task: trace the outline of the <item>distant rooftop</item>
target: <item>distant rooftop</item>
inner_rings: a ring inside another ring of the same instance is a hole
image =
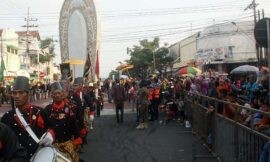
[[[29,35],[34,36],[32,37],[37,37],[38,40],[41,40],[40,36],[38,31],[29,31]],[[23,36],[27,36],[27,31],[19,31],[15,32],[20,36],[18,37]]]

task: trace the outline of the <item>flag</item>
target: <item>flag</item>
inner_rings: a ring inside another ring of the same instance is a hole
[[[4,73],[5,67],[3,57],[1,60],[0,73],[0,82],[3,82],[4,78]]]
[[[84,67],[84,71],[83,76],[86,78],[88,78],[90,73],[91,69],[90,70],[91,64],[90,53],[88,53],[86,59],[86,61]]]
[[[99,77],[99,72],[100,74],[99,67],[99,54],[97,50],[96,61],[95,73],[97,76],[98,79]]]

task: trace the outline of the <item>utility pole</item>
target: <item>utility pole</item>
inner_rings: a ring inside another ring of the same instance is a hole
[[[155,52],[155,50],[151,51],[153,52],[153,69],[154,67],[153,72],[155,72],[156,66]]]
[[[30,53],[29,42],[30,44],[29,38],[30,34],[29,33],[29,29],[32,28],[38,27],[38,25],[32,24],[29,23],[34,22],[38,20],[39,19],[36,19],[30,18],[30,14],[29,9],[30,11],[29,6],[27,12],[27,17],[23,20],[26,21],[26,25],[21,26],[25,28],[26,28],[26,55],[22,57],[25,59],[22,59],[27,61],[23,62],[26,64],[27,69],[29,69],[30,61]],[[39,52],[37,57],[38,61],[38,82],[39,80]]]
[[[258,3],[257,5],[255,1],[257,0],[252,0],[251,4],[250,4],[243,10],[245,11],[249,9],[253,9],[254,21],[254,29],[257,21],[256,8],[258,5]],[[259,68],[261,68],[260,61],[259,52],[259,48],[257,42],[255,42],[256,54],[258,60],[258,64]]]
[[[270,58],[269,53],[270,55],[270,23],[269,19],[266,20],[267,34],[267,47],[268,61],[268,67],[270,70]],[[270,76],[268,73],[268,78],[269,80],[268,83],[269,81],[268,85],[269,83],[268,87],[270,90]],[[270,102],[270,97],[269,100]]]
[[[1,61],[3,60],[3,39],[1,34]],[[2,63],[3,62],[1,62],[1,63]]]

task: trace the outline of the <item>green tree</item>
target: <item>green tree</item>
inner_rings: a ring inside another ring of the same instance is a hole
[[[48,48],[48,53],[45,53],[45,55],[40,54],[39,57],[39,62],[42,63],[50,62],[55,56],[55,47],[53,43],[55,41],[51,38],[47,38],[43,40],[40,43],[40,49],[43,50],[47,48]],[[38,62],[37,56],[31,56],[33,57],[32,59],[34,64],[37,64]]]
[[[164,47],[160,47],[159,43],[160,39],[158,37],[151,41],[150,41],[146,39],[139,41],[140,45],[138,46],[135,45],[131,50],[129,54],[131,56],[130,60],[126,61],[126,62],[134,65],[134,69],[130,70],[130,74],[134,77],[140,75],[144,77],[146,76],[153,71],[154,71],[153,67],[153,60],[155,56],[155,61],[156,69],[161,73],[161,75],[164,70],[166,71],[167,67],[172,64],[173,60],[173,58],[169,56],[168,57],[169,52],[168,47],[167,49],[166,44]]]
[[[112,78],[113,74],[115,77],[115,79],[119,79],[119,71],[112,70],[109,74],[109,78]]]

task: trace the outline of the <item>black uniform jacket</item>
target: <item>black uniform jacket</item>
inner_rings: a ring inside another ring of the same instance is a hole
[[[5,162],[27,162],[29,161],[27,157],[27,151],[21,146],[19,144],[17,137],[14,133],[9,127],[2,123],[0,123],[0,161]]]
[[[80,130],[82,130],[84,127],[84,113],[85,105],[81,99],[79,95],[79,94],[76,93],[71,91],[70,94],[71,92],[70,99],[70,103],[68,104],[75,105],[76,110],[73,109],[74,113],[75,111],[77,122],[77,124]]]
[[[26,148],[28,155],[29,158],[33,156],[39,146],[39,144],[35,142],[22,125],[17,116],[15,112],[15,110],[11,110],[7,112],[6,112],[2,118],[1,121],[12,129],[17,136],[19,141],[19,144],[25,148]],[[20,112],[22,113],[24,118],[28,124],[29,124],[33,131],[39,139],[47,130],[47,129],[44,122],[44,116],[41,111],[41,108],[33,105],[29,105],[28,108]]]
[[[75,138],[79,137],[79,132],[78,125],[77,125],[75,113],[73,112],[71,108],[66,102],[62,101],[62,105],[57,105],[53,103],[46,106],[47,107],[43,110],[45,115],[45,122],[48,127],[54,131],[55,137],[55,142],[60,143],[62,143],[72,139],[72,138],[77,139]]]

